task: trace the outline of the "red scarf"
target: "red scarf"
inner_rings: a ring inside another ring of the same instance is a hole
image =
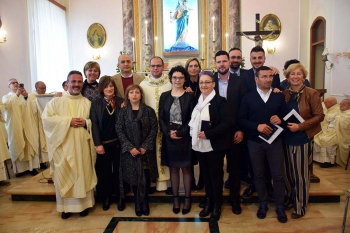
[[[115,98],[114,97],[116,96],[112,95],[114,96],[107,98],[109,97],[104,97],[104,98],[108,104],[108,105],[112,107],[113,110],[115,107],[116,101],[115,103]]]

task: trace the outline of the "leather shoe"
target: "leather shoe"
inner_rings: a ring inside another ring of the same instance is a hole
[[[253,195],[256,191],[255,185],[254,184],[250,184],[244,191],[242,197],[246,199],[248,199],[253,196]]]
[[[286,223],[288,219],[286,214],[285,211],[284,207],[276,207],[276,212],[278,221],[282,223]]]
[[[200,201],[199,206],[199,208],[203,208],[202,209],[206,206],[206,202],[207,202],[206,198],[204,198]]]
[[[35,176],[39,174],[37,170],[36,169],[32,169],[34,170],[30,171],[30,174],[33,176]]]
[[[185,205],[188,204],[188,201],[190,205],[189,208],[185,209],[184,207],[182,210],[182,214],[184,215],[188,214],[191,210],[191,197],[185,197]],[[186,201],[187,199],[187,203]]]
[[[143,212],[142,209],[142,203],[138,204],[139,203],[135,202],[135,212],[136,216],[141,216]]]
[[[177,196],[173,196],[173,212],[174,214],[178,214],[180,212],[180,208],[179,197],[177,194]],[[178,205],[178,207],[175,207],[175,205]]]
[[[150,214],[150,210],[149,206],[148,201],[144,201],[142,204],[142,214],[146,216],[148,216]]]
[[[199,214],[200,217],[205,217],[209,215],[211,211],[212,207],[211,201],[210,198],[206,198],[206,202],[205,206]]]
[[[87,209],[83,210],[85,211],[80,212],[80,216],[83,217],[87,216],[89,213],[88,207]]]
[[[102,207],[104,211],[107,211],[110,207],[110,202],[109,198],[106,198],[103,203],[103,206]]]
[[[210,221],[209,219],[210,223],[212,223],[216,222],[220,219],[221,211],[221,206],[219,205],[214,205],[213,211],[211,212]]]
[[[117,205],[118,205],[118,211],[123,211],[124,210],[126,206],[125,207],[125,202],[124,198],[120,198]]]
[[[335,166],[334,165],[330,163],[326,162],[325,163],[321,163],[320,166],[322,168],[327,168]]]
[[[165,189],[165,193],[168,195],[173,195],[172,188],[173,187],[168,187],[166,191]]]
[[[231,203],[232,208],[232,212],[237,215],[241,214],[242,212],[242,207],[241,209],[240,203],[239,201],[235,201]]]
[[[62,212],[61,215],[62,220],[63,219],[67,219],[71,216],[71,212]]]
[[[156,187],[150,187],[149,190],[149,194],[154,194],[156,191]]]
[[[267,204],[260,204],[259,208],[257,212],[257,216],[259,219],[263,219],[266,218],[266,213],[267,215],[268,208]]]
[[[294,219],[298,219],[304,216],[305,215],[300,214],[302,215],[300,215],[294,212],[291,214],[291,218]]]

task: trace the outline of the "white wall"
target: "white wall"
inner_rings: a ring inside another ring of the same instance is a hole
[[[285,61],[296,58],[297,60],[299,57],[299,13],[299,0],[241,0],[241,30],[246,31],[255,31],[255,14],[259,12],[261,20],[266,14],[275,14],[280,19],[282,28],[279,38],[275,41],[276,45],[276,51],[273,55],[266,52],[266,60],[265,65],[277,67],[282,74],[282,72]],[[242,36],[241,40],[243,56],[246,58],[246,68],[252,68],[249,59],[250,55],[250,51],[255,45],[254,41],[249,40]],[[283,75],[280,75],[282,81],[284,79]]]
[[[101,59],[97,61],[100,65],[101,69],[101,76],[106,75],[114,75],[116,72],[118,55],[120,51],[123,50],[123,29],[122,6],[122,0],[105,0],[98,2],[94,0],[76,0],[72,1],[69,1],[68,19],[70,34],[71,68],[83,72],[83,67],[88,61],[92,61],[92,49],[88,43],[87,38],[87,31],[90,25],[94,23],[100,23],[105,28],[107,35],[107,39],[105,45],[100,51]]]
[[[7,31],[7,42],[3,44],[0,44],[0,98],[9,92],[7,85],[7,81],[11,78],[15,78],[24,84],[27,91],[31,93],[32,91],[30,75],[29,52],[27,20],[27,12],[26,1],[22,0],[0,0],[0,14],[2,22],[2,28]]]

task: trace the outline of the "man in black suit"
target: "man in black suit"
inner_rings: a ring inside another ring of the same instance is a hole
[[[215,58],[217,73],[214,74],[214,80],[216,84],[215,89],[216,93],[225,98],[226,98],[230,109],[230,116],[232,116],[233,125],[235,125],[240,104],[240,102],[244,94],[248,93],[248,87],[246,83],[245,78],[241,77],[237,74],[230,73],[229,70],[230,65],[229,58],[229,54],[225,51],[218,51],[215,56]],[[230,177],[230,200],[232,208],[232,212],[235,214],[241,214],[242,210],[240,204],[240,167],[239,163],[240,147],[240,143],[243,139],[243,133],[235,126],[230,131],[232,140],[230,149],[226,151],[226,155]]]

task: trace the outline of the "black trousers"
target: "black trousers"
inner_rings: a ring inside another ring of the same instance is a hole
[[[119,176],[120,154],[120,147],[118,143],[114,141],[114,143],[102,145],[104,146],[105,154],[97,154],[97,158],[95,166],[96,173],[98,181],[96,186],[97,196],[104,198],[111,196],[113,193],[119,197]]]
[[[230,202],[239,202],[240,200],[241,177],[241,173],[240,171],[241,169],[240,164],[241,144],[242,143],[236,144],[232,143],[230,149],[226,151],[227,165],[227,172],[229,173],[230,179]]]
[[[265,157],[267,160],[269,165],[274,187],[275,201],[276,206],[284,206],[285,183],[284,176],[285,172],[284,165],[284,159],[282,141],[281,139],[277,139],[270,144],[263,141],[259,142],[248,140],[248,145],[251,162],[254,173],[254,182],[259,198],[259,203],[263,203],[267,204],[269,200],[267,193],[265,181]]]
[[[225,150],[220,151],[214,151],[202,153],[200,152],[196,152],[199,163],[201,168],[202,168],[201,172],[203,172],[204,183],[205,187],[206,197],[211,199],[214,205],[222,206],[223,179],[223,166],[224,162]]]

